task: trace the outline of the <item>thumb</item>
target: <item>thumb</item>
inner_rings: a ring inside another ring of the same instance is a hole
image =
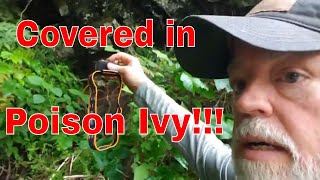
[[[123,72],[125,67],[124,66],[120,66],[116,64],[109,62],[107,65],[108,69],[117,71],[121,73]]]

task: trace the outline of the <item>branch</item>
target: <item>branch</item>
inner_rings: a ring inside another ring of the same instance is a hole
[[[23,10],[20,14],[20,18],[17,24],[21,22],[23,18],[23,15],[28,8],[32,1],[33,0],[29,0],[29,1]]]

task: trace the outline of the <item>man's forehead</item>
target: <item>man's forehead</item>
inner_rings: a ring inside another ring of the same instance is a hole
[[[242,59],[254,58],[257,56],[262,57],[265,59],[272,59],[289,54],[289,52],[284,52],[267,50],[262,48],[257,47],[238,39],[232,38],[230,42],[231,44],[230,48],[231,56],[230,62],[233,63],[240,62],[244,60]]]
[[[263,12],[267,12],[269,11],[274,12],[278,11],[279,12],[285,12],[289,11],[296,2],[296,0],[263,0],[250,11],[247,15],[248,16],[252,15],[256,13]]]
[[[232,39],[231,42],[231,49],[232,55],[227,70],[229,74],[231,70],[234,70],[238,68],[239,68],[245,64],[245,63],[250,65],[250,61],[258,60],[263,61],[267,60],[268,61],[285,59],[293,53],[285,52],[272,51],[253,46],[245,42],[238,39]]]
[[[294,65],[305,64],[309,62],[315,62],[315,60],[317,64],[320,64],[320,51],[298,52],[281,52],[265,50],[257,48],[249,49],[243,48],[243,47],[238,51],[234,51],[233,58],[231,59],[227,69],[228,73],[235,70],[239,69],[244,66],[247,65],[251,66],[251,62],[256,61],[262,61],[267,61],[271,63],[269,64],[283,64],[290,65],[290,64]]]

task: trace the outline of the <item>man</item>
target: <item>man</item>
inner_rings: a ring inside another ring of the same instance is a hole
[[[194,135],[192,131],[194,124],[189,124],[187,132],[183,140],[179,143],[172,143],[182,151],[191,166],[202,179],[232,179],[257,180],[263,179],[288,180],[296,179],[311,180],[320,179],[320,119],[320,4],[320,0],[264,0],[255,7],[244,17],[212,16],[191,16],[184,19],[180,25],[190,25],[194,27],[196,32],[196,47],[192,48],[184,47],[175,49],[177,58],[182,67],[194,76],[204,78],[229,78],[233,91],[234,98],[233,102],[235,122],[233,136],[232,151],[213,135]],[[108,67],[118,71],[123,75],[125,82],[135,93],[135,100],[140,106],[147,107],[154,113],[161,115],[173,113],[183,116],[189,112],[177,104],[145,76],[137,58],[124,53],[118,53],[109,58],[114,64],[109,63]],[[165,136],[168,140],[176,133],[171,122]]]

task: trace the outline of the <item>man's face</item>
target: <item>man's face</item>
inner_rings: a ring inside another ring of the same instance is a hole
[[[320,179],[320,173],[318,173],[318,168],[320,170],[320,108],[320,53],[276,53],[257,48],[238,41],[234,45],[234,59],[229,69],[230,83],[234,90],[234,100],[233,105],[235,118],[233,150],[233,155],[236,172],[240,179]]]

